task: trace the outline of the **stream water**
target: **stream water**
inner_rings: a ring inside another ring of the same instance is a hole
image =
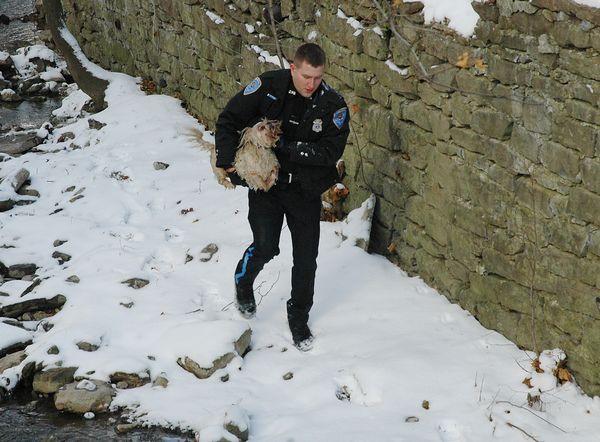
[[[57,412],[49,398],[38,398],[29,393],[21,393],[8,401],[0,402],[0,442],[8,442],[109,441],[113,440],[132,442],[158,441],[163,442],[181,442],[194,440],[189,437],[173,434],[162,429],[135,429],[125,434],[117,434],[116,429],[118,416],[100,415],[88,420],[80,416]],[[35,0],[0,0],[0,13],[8,16],[12,20],[8,25],[0,24],[0,51],[12,53],[18,48],[37,43],[38,35],[35,22],[18,20],[19,17],[26,16],[34,11]],[[14,135],[2,137],[2,132],[17,127],[25,129],[37,128],[50,119],[51,111],[61,106],[61,98],[50,98],[40,101],[24,101],[16,104],[0,102],[0,144],[14,141]]]

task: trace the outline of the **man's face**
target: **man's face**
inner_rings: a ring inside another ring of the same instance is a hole
[[[290,66],[291,74],[294,86],[301,95],[307,98],[311,96],[319,86],[322,80],[324,72],[324,66],[315,67],[306,62],[301,62],[297,65],[293,63]]]

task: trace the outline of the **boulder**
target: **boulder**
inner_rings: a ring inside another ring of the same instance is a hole
[[[54,400],[55,406],[58,410],[81,414],[89,412],[100,413],[107,411],[112,401],[115,391],[108,383],[96,380],[73,382],[68,384],[56,392]],[[90,388],[90,382],[94,385],[95,389]]]
[[[66,297],[62,295],[58,295],[50,299],[42,298],[32,299],[17,303],[6,305],[0,307],[0,316],[15,318],[19,317],[25,313],[32,312],[47,311],[62,307],[66,301]]]
[[[7,355],[0,359],[0,375],[6,370],[10,368],[14,367],[20,364],[27,356],[24,350],[18,352]]]
[[[224,429],[238,438],[242,442],[247,442],[249,435],[249,418],[245,410],[238,406],[233,406],[225,413]]]
[[[8,88],[1,91],[0,92],[0,101],[11,102],[23,101],[22,100],[22,98],[13,90]]]
[[[55,393],[63,386],[72,382],[73,382],[73,376],[78,367],[57,367],[36,373],[33,378],[33,389],[35,392],[48,394]]]
[[[28,263],[30,264],[17,264],[13,265],[8,268],[8,277],[16,279],[21,279],[27,275],[34,275],[38,267],[34,264]]]

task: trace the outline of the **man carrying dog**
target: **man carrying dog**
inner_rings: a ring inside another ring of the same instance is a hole
[[[253,242],[245,251],[235,271],[236,300],[239,311],[246,318],[252,318],[256,311],[253,283],[265,264],[279,253],[279,242],[284,216],[292,238],[293,258],[291,299],[287,303],[287,316],[294,344],[299,349],[305,351],[312,347],[313,336],[308,326],[309,312],[313,304],[314,285],[320,230],[321,193],[336,182],[336,162],[342,156],[349,133],[349,118],[347,106],[343,98],[323,81],[326,57],[321,47],[313,43],[306,43],[298,48],[290,68],[267,72],[256,78],[232,98],[218,118],[215,138],[216,142],[217,166],[226,169],[233,184],[243,184],[232,166],[240,138],[240,130],[253,125],[262,118],[281,120],[283,132],[275,151],[280,164],[279,179],[268,192],[249,190],[249,221],[253,235]]]

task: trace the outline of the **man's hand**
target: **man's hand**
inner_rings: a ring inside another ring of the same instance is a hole
[[[236,171],[236,168],[232,166],[224,169],[228,173],[232,173]]]

